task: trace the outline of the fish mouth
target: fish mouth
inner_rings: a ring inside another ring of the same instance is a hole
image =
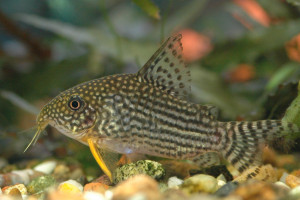
[[[30,142],[26,148],[25,147],[24,153],[28,150],[31,145],[35,145],[35,144],[37,141],[39,137],[39,136],[42,132],[47,126],[49,123],[50,122],[47,121],[43,122],[44,123],[38,125],[37,128],[37,130],[35,134]]]

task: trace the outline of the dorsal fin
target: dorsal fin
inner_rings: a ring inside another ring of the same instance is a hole
[[[168,92],[168,93],[177,97],[186,97],[190,94],[191,88],[191,78],[190,71],[185,64],[182,57],[182,49],[181,38],[182,38],[181,34],[177,34],[167,39],[162,45],[154,54],[143,67],[143,68],[138,71],[137,75],[140,81],[150,83],[159,88]]]

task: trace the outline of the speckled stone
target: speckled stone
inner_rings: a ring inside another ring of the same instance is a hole
[[[147,175],[157,180],[161,179],[165,174],[165,170],[163,169],[161,164],[157,162],[149,160],[141,160],[134,163],[126,164],[121,167],[116,169],[113,174],[113,181],[115,184],[120,182],[126,180],[134,175],[143,174]]]
[[[30,194],[34,194],[45,190],[45,189],[55,185],[56,184],[56,180],[50,175],[44,175],[46,176],[41,176],[34,179],[27,185],[27,189]]]
[[[12,195],[17,194],[19,197],[19,193],[21,196],[25,196],[29,193],[27,193],[27,189],[24,184],[15,184],[17,185],[7,186],[2,189],[4,195],[5,194]]]

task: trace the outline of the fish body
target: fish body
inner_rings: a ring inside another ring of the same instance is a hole
[[[129,155],[144,154],[181,160],[186,159],[191,160],[204,166],[215,164],[219,161],[219,157],[223,157],[241,172],[253,165],[259,164],[262,147],[272,140],[290,132],[298,131],[298,127],[292,124],[284,123],[279,120],[266,120],[250,122],[221,122],[217,120],[216,107],[191,103],[188,99],[190,92],[190,71],[183,62],[182,55],[181,34],[169,38],[162,46],[150,59],[141,70],[133,74],[123,74],[104,77],[86,82],[64,91],[44,106],[37,118],[38,132],[35,137],[49,124],[56,128],[64,134],[85,144],[89,145],[94,156],[102,169],[106,167],[103,157],[103,150]]]

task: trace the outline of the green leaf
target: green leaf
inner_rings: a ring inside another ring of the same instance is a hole
[[[70,40],[78,44],[90,45],[92,46],[103,55],[108,55],[114,57],[119,57],[118,49],[113,48],[115,43],[114,38],[104,33],[100,29],[84,28],[75,26],[70,24],[44,18],[38,16],[26,14],[17,15],[17,19],[22,22],[31,25],[40,29],[52,32],[60,36]],[[126,54],[123,55],[123,59],[125,62],[134,60],[136,58],[142,64],[146,62],[159,46],[159,45],[152,42],[131,41],[121,38],[122,47],[126,48]]]
[[[281,83],[293,74],[298,68],[299,70],[299,64],[297,63],[291,62],[286,64],[282,67],[276,72],[275,73],[271,79],[266,86],[266,90],[269,91],[270,91],[275,88]]]
[[[300,0],[287,0],[287,2],[295,6],[300,6]]]
[[[228,41],[215,45],[214,51],[201,61],[206,65],[210,67],[215,67],[215,69],[223,70],[230,67],[234,66],[240,63],[250,63],[254,61],[263,54],[277,50],[283,47],[285,43],[300,32],[300,19],[296,20],[293,20],[266,28],[263,28],[251,31],[242,37],[237,39],[234,41]]]
[[[152,1],[148,0],[133,0],[134,3],[138,6],[150,16],[156,19],[160,19],[159,9]]]
[[[285,114],[285,115],[282,120],[290,123],[294,123],[300,127],[300,91],[300,81],[298,84],[298,95],[291,104],[288,108]]]

